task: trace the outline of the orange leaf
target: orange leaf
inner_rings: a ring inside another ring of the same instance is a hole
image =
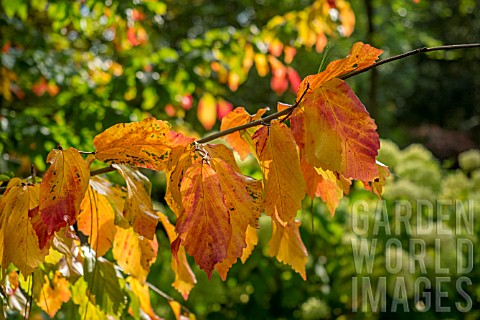
[[[127,198],[124,207],[123,215],[130,227],[131,225],[134,231],[141,235],[151,240],[153,240],[156,227],[158,223],[158,217],[155,210],[153,208],[152,201],[150,196],[151,192],[151,182],[141,172],[128,166],[120,165],[113,165],[126,181],[127,189]]]
[[[228,272],[231,267],[243,253],[243,249],[247,246],[246,241],[246,232],[249,225],[255,226],[262,210],[254,210],[255,207],[254,200],[250,195],[246,188],[244,179],[242,179],[242,175],[236,172],[232,166],[219,158],[212,158],[211,161],[212,166],[217,174],[223,194],[225,202],[229,210],[230,222],[232,229],[231,240],[228,246],[228,250],[226,258],[215,266],[224,281]],[[261,185],[260,181],[256,181],[257,192],[261,194]]]
[[[372,181],[378,174],[375,160],[380,144],[376,126],[365,108],[348,85],[343,80],[333,79],[313,90],[309,90],[300,106],[302,108],[296,110],[293,118],[304,118],[295,120],[299,123],[304,123],[304,126],[297,126],[293,129],[295,137],[308,163],[315,167],[338,172],[345,177],[359,180]]]
[[[193,161],[192,157],[194,154],[192,148],[186,147],[175,147],[172,151],[167,164],[166,178],[167,183],[165,199],[170,208],[178,218],[183,211],[182,198],[180,188],[180,184],[187,169],[192,165]]]
[[[268,109],[268,108],[263,109],[259,109],[255,115],[251,115],[242,107],[238,107],[228,114],[222,119],[221,128],[222,131],[257,120],[259,120]],[[233,133],[226,136],[226,140],[235,151],[239,154],[241,159],[243,160],[247,157],[250,152],[250,146],[242,137],[241,133],[237,131]]]
[[[58,231],[63,227],[74,224],[87,188],[90,175],[89,169],[87,164],[76,149],[72,148],[65,149],[55,149],[50,152],[47,158],[47,162],[51,164],[44,177],[40,185],[40,202],[39,209],[40,215],[47,227],[49,236],[53,235],[53,232]]]
[[[211,130],[215,123],[217,118],[217,112],[216,101],[214,97],[209,93],[205,93],[200,100],[198,104],[197,113],[198,120],[199,120],[206,130]]]
[[[313,167],[302,158],[301,165],[302,170],[306,183],[307,181],[307,193],[312,199],[315,197],[320,197],[326,204],[332,217],[333,217],[340,201],[343,198],[344,194],[348,194],[351,181],[348,180],[331,171]]]
[[[149,118],[139,122],[118,124],[109,128],[94,138],[94,145],[96,149],[96,158],[106,163],[129,164],[138,167],[146,168],[161,171],[165,170],[169,155],[172,148],[178,145],[186,145],[194,141],[193,139],[185,137],[181,134],[170,130],[170,126],[168,122],[154,119],[155,118]]]
[[[258,237],[257,230],[256,228],[249,225],[247,228],[246,237],[246,241],[247,245],[243,250],[243,252],[241,258],[242,263],[245,263],[253,251],[254,247],[258,244]]]
[[[91,177],[90,186],[97,192],[101,195],[105,196],[107,199],[114,212],[115,217],[114,220],[114,224],[119,226],[123,228],[128,228],[129,226],[128,222],[124,219],[123,215],[124,209],[125,199],[127,196],[125,190],[119,186],[113,184],[109,181],[99,176]]]
[[[140,282],[140,281],[133,277],[129,276],[126,280],[129,284],[133,292],[138,298],[140,303],[140,307],[145,313],[147,315],[152,319],[158,320],[162,319],[156,315],[152,307],[150,299],[150,295],[148,285],[145,283]]]
[[[376,162],[378,169],[378,173],[379,173],[378,177],[374,178],[372,182],[366,181],[362,181],[366,190],[370,191],[374,193],[380,198],[381,198],[381,194],[387,178],[390,176],[390,172],[387,166],[378,161]]]
[[[207,274],[210,279],[215,264],[223,260],[227,255],[227,250],[230,240],[232,231],[229,218],[229,211],[224,200],[219,178],[213,169],[207,164],[202,161],[196,163],[187,170],[181,184],[182,203],[184,211],[177,221],[176,227],[180,238],[185,246],[189,254],[193,256],[196,262]]]
[[[195,284],[196,280],[195,276],[190,267],[188,263],[184,246],[180,245],[177,255],[177,259],[172,259],[171,264],[172,269],[175,274],[175,281],[171,284],[177,291],[181,293],[184,299],[188,299],[188,295]],[[162,223],[167,233],[169,239],[171,244],[177,237],[177,234],[174,227],[165,215],[161,214],[160,217]]]
[[[11,262],[18,268],[25,278],[36,268],[43,262],[45,257],[48,253],[48,249],[39,249],[39,241],[29,218],[29,210],[38,206],[39,196],[39,185],[27,185],[21,182],[19,178],[14,178],[9,183],[6,191],[0,200],[0,252],[1,264],[4,270],[6,269]]]
[[[153,240],[149,240],[135,232],[132,228],[124,229],[116,226],[116,234],[113,245],[113,256],[124,272],[131,275],[136,278],[142,283],[144,283],[150,270],[150,266],[155,262],[158,250],[158,243],[155,235]]]
[[[98,256],[103,256],[112,246],[115,235],[115,227],[114,222],[115,214],[112,207],[108,201],[107,197],[99,193],[89,186],[86,195],[81,204],[80,208],[80,212],[77,218],[77,225],[79,230],[84,234],[91,237],[90,246],[94,249]]]
[[[308,255],[307,251],[302,241],[299,230],[301,223],[298,221],[292,220],[285,226],[283,226],[272,219],[272,237],[269,243],[269,254],[272,256],[276,256],[277,260],[289,265],[306,280],[306,275],[305,266],[307,261]]]
[[[52,318],[54,317],[63,304],[69,301],[71,297],[71,292],[69,288],[69,282],[61,275],[59,271],[56,271],[53,278],[51,284],[47,275],[44,275],[45,282],[42,287],[39,297],[35,297],[38,306],[44,311]]]
[[[256,53],[254,56],[254,60],[255,66],[257,70],[259,76],[262,77],[266,76],[269,72],[269,68],[267,58],[265,54],[260,53]]]
[[[298,91],[297,100],[303,93],[308,84],[310,89],[314,90],[331,79],[344,75],[351,72],[364,69],[374,64],[383,50],[377,49],[367,44],[361,42],[357,42],[353,46],[349,54],[346,58],[330,62],[324,71],[314,75],[307,76],[302,82]]]
[[[270,126],[261,127],[252,138],[255,143],[257,156],[259,160],[264,181],[264,188],[265,212],[276,219],[280,224],[285,225],[295,217],[297,210],[301,209],[301,202],[305,195],[305,184],[300,167],[300,163],[297,150],[292,133],[286,125],[274,119]]]

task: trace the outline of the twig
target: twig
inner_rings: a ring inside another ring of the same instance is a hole
[[[433,47],[428,48],[428,47],[419,48],[405,53],[401,54],[379,61],[372,65],[364,69],[353,72],[339,77],[341,79],[346,79],[365,72],[384,64],[397,60],[399,60],[416,54],[430,52],[435,51],[450,50],[454,50],[472,48],[476,48],[480,47],[480,43],[474,43],[472,44],[466,44],[448,45]]]
[[[175,301],[173,298],[158,288],[149,282],[146,282],[147,285],[150,289],[151,290],[162,297],[169,301]],[[180,305],[182,310],[187,313],[190,314],[192,314],[192,312],[186,307],[181,304]]]

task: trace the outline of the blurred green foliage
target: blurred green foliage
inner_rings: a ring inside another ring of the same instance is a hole
[[[196,105],[206,91],[252,111],[265,106],[275,107],[277,101],[293,102],[295,94],[289,90],[278,96],[270,87],[270,76],[262,77],[253,69],[242,76],[237,90],[210,67],[213,62],[240,69],[246,43],[252,43],[255,53],[267,55],[264,30],[270,31],[282,42],[296,48],[297,54],[291,65],[302,77],[317,71],[323,57],[311,47],[298,42],[297,30],[290,24],[269,28],[268,23],[274,16],[302,10],[313,2],[304,0],[180,1],[52,1],[2,0],[0,8],[0,46],[2,50],[0,86],[0,181],[29,174],[32,161],[40,172],[44,171],[46,154],[57,145],[91,151],[94,136],[115,123],[139,120],[151,115],[168,120],[183,131],[206,133],[197,118]],[[170,287],[173,277],[169,264],[170,258],[169,241],[161,231],[157,232],[162,248],[148,280],[190,308],[199,318],[218,319],[403,319],[412,315],[352,311],[352,277],[356,276],[351,240],[357,236],[352,229],[352,211],[355,203],[365,201],[373,218],[379,199],[358,188],[344,200],[332,219],[320,200],[306,201],[299,217],[303,224],[301,233],[310,254],[306,282],[290,269],[268,256],[269,222],[267,217],[261,219],[260,243],[246,264],[234,265],[225,283],[215,274],[211,282],[196,268],[198,283],[186,302]],[[376,119],[381,137],[391,138],[404,147],[412,140],[410,127],[431,122],[442,127],[467,132],[475,143],[479,144],[480,78],[480,50],[464,50],[421,55],[383,66],[376,74],[364,74],[348,81]],[[329,39],[334,45],[330,59],[343,57],[355,41],[363,41],[385,50],[384,58],[419,47],[480,41],[480,5],[474,0],[437,1],[368,0],[351,2],[357,21],[355,31],[349,38],[339,37],[340,33],[332,32]],[[457,171],[449,170],[424,147],[414,144],[402,150],[393,142],[383,140],[379,160],[390,166],[393,175],[385,189],[385,204],[392,230],[396,228],[395,201],[473,200],[475,220],[479,215],[480,186],[479,150],[459,154]],[[406,246],[394,252],[384,250],[388,235],[379,235],[372,282],[384,275],[390,284],[398,275],[388,273],[384,266],[386,257],[397,255],[408,265],[410,260],[407,234],[394,235]],[[478,286],[467,286],[466,290],[475,302],[471,313],[459,313],[452,303],[463,300],[451,281],[448,285],[450,313],[437,314],[432,310],[414,315],[421,319],[452,318],[474,319],[479,317]],[[451,246],[457,235],[441,237],[442,266],[457,259]],[[165,176],[152,174],[155,200],[163,199]],[[168,302],[153,294],[154,309],[160,314],[172,317]],[[413,307],[411,284],[423,274],[401,274],[406,280],[409,306]],[[418,213],[413,205],[412,214],[421,219],[438,219],[436,211],[424,208]],[[252,159],[243,164],[243,171],[259,175]],[[434,249],[436,234],[423,236],[429,252]],[[477,246],[479,227],[475,226],[474,235],[467,237]],[[467,276],[477,284],[480,274],[475,269]],[[450,210],[448,222],[451,228],[455,227],[455,212]],[[64,305],[64,314],[70,314],[73,302]],[[375,235],[370,232],[361,237],[371,242]],[[434,282],[435,272],[425,275]],[[388,290],[389,303],[394,293]],[[335,20],[328,24],[335,30]],[[480,259],[475,250],[475,264]],[[446,274],[455,280],[457,274]]]

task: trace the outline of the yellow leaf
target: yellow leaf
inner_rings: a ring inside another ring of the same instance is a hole
[[[271,125],[260,128],[252,138],[255,143],[257,156],[259,160],[264,181],[264,200],[265,212],[271,216],[284,226],[295,217],[297,210],[301,209],[301,202],[305,195],[305,182],[300,167],[300,163],[296,146],[290,129],[284,124],[274,120]]]
[[[115,235],[115,227],[114,222],[115,214],[112,207],[108,201],[107,197],[99,193],[89,186],[86,195],[81,204],[80,208],[80,212],[77,218],[77,225],[79,230],[84,234],[90,237],[90,245],[96,252],[98,256],[103,256],[112,246]]]
[[[175,281],[171,284],[177,291],[181,293],[184,299],[188,299],[189,294],[196,282],[195,276],[190,267],[188,263],[184,246],[181,244],[177,253],[177,258],[171,260],[171,267],[175,274]],[[165,215],[161,214],[160,217],[162,223],[167,233],[169,239],[171,244],[177,237],[177,234],[174,227]]]
[[[71,292],[69,288],[69,284],[67,280],[61,275],[59,271],[56,271],[54,275],[53,279],[51,283],[47,275],[44,276],[45,282],[41,290],[39,297],[35,297],[38,306],[44,311],[52,318],[54,317],[63,304],[69,301],[71,297]]]
[[[151,319],[160,320],[160,318],[155,313],[152,307],[150,300],[150,295],[148,286],[146,283],[142,283],[133,277],[129,276],[126,280],[129,284],[133,292],[138,298],[140,303],[140,307]]]
[[[39,241],[29,217],[29,211],[34,207],[38,206],[39,196],[39,185],[30,185],[23,183],[18,179],[12,179],[8,185],[6,191],[0,200],[0,238],[2,266],[5,270],[11,262],[19,269],[22,274],[26,277],[44,261],[45,257],[48,253],[48,248],[40,249],[39,245]]]
[[[136,278],[142,283],[144,283],[150,270],[150,266],[155,262],[158,250],[158,243],[155,235],[152,241],[147,239],[137,233],[132,228],[126,229],[116,227],[116,234],[113,245],[113,256],[117,263],[123,270],[127,274],[129,274]]]
[[[149,118],[139,122],[118,124],[109,128],[94,138],[94,145],[96,149],[96,158],[106,163],[129,164],[138,167],[146,168],[160,171],[165,170],[169,155],[172,148],[179,145],[186,145],[194,141],[193,139],[184,137],[183,135],[170,130],[170,125],[168,122],[159,120],[153,118]]]
[[[90,181],[90,186],[97,192],[101,195],[106,197],[114,212],[115,216],[114,224],[119,226],[123,228],[128,228],[129,226],[128,222],[124,218],[123,216],[125,200],[127,196],[124,188],[113,184],[109,181],[99,176],[93,176]]]
[[[50,152],[47,158],[47,162],[51,164],[46,173],[40,185],[40,200],[39,209],[40,215],[47,228],[48,236],[51,237],[55,231],[59,231],[63,227],[74,224],[87,188],[90,177],[90,173],[87,164],[76,149],[72,148],[66,149],[55,149]],[[40,244],[42,248],[46,245],[43,240]]]
[[[269,254],[276,257],[278,261],[282,262],[289,265],[306,280],[306,273],[305,268],[308,256],[307,251],[302,241],[299,230],[301,223],[298,221],[292,220],[285,226],[283,226],[276,221],[272,219],[272,237],[269,243]]]
[[[253,251],[254,247],[258,244],[258,237],[257,230],[256,228],[249,225],[247,228],[246,237],[246,241],[247,245],[243,250],[243,252],[241,258],[242,263],[245,263]]]
[[[153,208],[152,201],[150,196],[151,190],[151,182],[141,172],[128,166],[122,165],[113,165],[126,181],[127,189],[127,198],[124,207],[123,215],[130,226],[132,226],[134,231],[141,235],[151,240],[153,239],[158,219],[156,212]]]

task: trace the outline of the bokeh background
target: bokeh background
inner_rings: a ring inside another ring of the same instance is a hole
[[[275,111],[277,102],[294,103],[297,86],[302,77],[318,72],[323,57],[328,61],[344,57],[355,42],[361,41],[383,49],[383,58],[426,46],[480,42],[480,6],[476,0],[431,1],[421,0],[309,1],[305,0],[141,1],[87,0],[83,1],[3,0],[0,4],[0,180],[5,181],[14,176],[29,176],[31,163],[40,177],[46,169],[46,154],[58,145],[93,152],[93,137],[113,124],[140,120],[151,116],[169,121],[176,130],[199,137],[218,130],[221,118],[234,107],[242,106],[252,113],[265,106]],[[480,49],[470,49],[417,55],[388,64],[347,80],[377,123],[382,142],[379,160],[389,166],[393,174],[383,194],[393,226],[395,200],[428,200],[434,203],[437,199],[472,200],[475,219],[480,218],[480,75]],[[169,242],[161,228],[157,230],[161,248],[148,280],[179,301],[202,319],[401,319],[412,317],[411,313],[352,312],[352,279],[355,275],[351,239],[357,237],[351,226],[352,205],[361,199],[374,208],[379,200],[358,185],[341,204],[333,218],[320,199],[306,199],[298,217],[302,222],[301,234],[309,253],[306,281],[288,267],[268,256],[269,218],[261,218],[260,242],[248,261],[234,266],[224,283],[216,273],[209,282],[204,273],[195,267],[198,282],[186,302],[171,286],[174,276],[170,268]],[[470,313],[461,313],[453,306],[456,301],[464,301],[455,288],[456,272],[447,275],[453,279],[444,289],[450,294],[444,303],[452,307],[450,313],[414,312],[417,319],[477,319],[480,315],[480,272],[475,268],[468,276],[474,283],[466,289],[473,302]],[[387,253],[384,245],[378,245],[372,282],[383,276],[393,282],[398,275],[389,274],[384,267],[385,254],[394,254],[409,262],[408,234],[395,235],[405,246],[396,253]],[[153,197],[158,208],[169,213],[164,204],[165,178],[161,173],[146,172],[153,183]],[[442,236],[442,263],[456,259],[455,238],[463,235]],[[407,299],[413,307],[412,283],[420,276],[430,277],[435,282],[435,265],[427,265],[428,274],[408,273],[401,275],[408,282]],[[167,300],[152,294],[153,305],[158,314],[166,318],[173,317]],[[261,177],[255,159],[249,158],[240,164],[246,174]],[[414,209],[413,216],[438,218],[435,209],[418,212]],[[430,253],[434,252],[434,234],[424,238]],[[480,226],[475,222],[475,233],[469,237],[476,247]],[[383,244],[389,237],[368,234],[364,238],[377,238]],[[451,210],[449,224],[455,229],[455,210]],[[479,264],[480,256],[475,249],[474,263]]]

